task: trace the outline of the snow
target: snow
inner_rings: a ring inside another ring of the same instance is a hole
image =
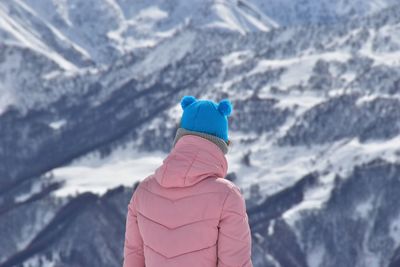
[[[157,6],[151,6],[149,7],[144,9],[140,11],[136,17],[141,20],[149,19],[158,21],[164,19],[168,17],[168,13],[163,10],[162,10]]]
[[[359,142],[358,138],[355,138],[340,146],[335,150],[331,152],[331,161],[333,166],[335,166],[333,170],[340,174],[341,176],[345,177],[349,175],[352,170],[353,166],[362,164],[370,161],[376,158],[381,158],[389,162],[395,162],[398,160],[398,156],[396,155],[396,151],[400,146],[400,135],[391,139],[379,141],[371,141],[364,143]]]
[[[394,247],[398,247],[400,244],[400,214],[390,223],[389,230],[389,234],[393,240],[395,244],[394,243]]]
[[[358,204],[355,209],[354,217],[357,219],[367,219],[371,211],[373,211],[374,207],[374,200],[372,197]]]
[[[279,24],[270,17],[269,17],[263,12],[253,3],[250,1],[244,0],[240,0],[240,2],[239,2],[241,5],[246,7],[253,15],[253,17],[249,18],[248,19],[257,26],[258,25],[259,25],[259,21],[263,23],[259,27],[265,31],[269,30],[271,28],[278,28]],[[257,23],[255,19],[255,18],[258,18]]]
[[[246,191],[253,183],[259,183],[261,192],[263,196],[267,196],[277,192],[294,183],[300,178],[311,171],[311,160],[314,156],[314,151],[310,151],[304,148],[297,148],[293,147],[283,148],[275,147],[266,135],[260,136],[258,141],[250,145],[244,145],[240,144],[240,139],[245,139],[242,134],[236,132],[230,134],[233,144],[230,151],[227,156],[229,163],[229,169],[237,174],[238,178],[238,182]],[[250,158],[251,166],[244,166],[241,161],[244,155],[251,150]]]
[[[254,55],[255,54],[251,51],[249,50],[246,50],[242,51],[236,51],[222,57],[221,60],[224,66],[224,68],[230,68],[242,64]]]
[[[192,32],[186,32],[177,35],[176,37],[169,41],[165,42],[158,46],[148,54],[144,61],[137,65],[133,68],[132,72],[141,77],[145,77],[150,74],[160,70],[168,65],[176,62],[183,58],[185,55],[191,51],[196,35]]]
[[[132,2],[112,0],[81,0],[75,1],[57,0],[16,0],[11,3],[4,2],[3,9],[7,10],[6,6],[11,6],[17,10],[16,14],[6,12],[0,16],[10,24],[10,19],[15,25],[10,30],[10,25],[0,24],[0,29],[7,31],[21,43],[44,54],[50,56],[64,68],[74,68],[72,63],[63,61],[63,57],[57,57],[57,53],[54,53],[54,44],[80,53],[84,59],[89,59],[99,64],[109,64],[125,53],[132,52],[141,48],[154,47],[190,25],[198,29],[221,27],[230,31],[238,31],[244,33],[251,31],[267,31],[277,25],[273,20],[261,12],[248,1],[180,1],[169,3],[160,0]],[[49,31],[54,35],[41,41],[39,36],[47,37]],[[109,41],[103,38],[108,37]]]
[[[373,101],[377,99],[387,99],[392,100],[396,99],[400,100],[400,96],[390,95],[385,94],[381,94],[371,93],[372,94],[368,94],[364,95],[357,99],[356,104],[356,105],[361,107],[365,103]]]
[[[11,91],[12,90],[7,90],[8,88],[0,83],[0,115],[6,111],[9,106],[17,104],[16,103],[16,101],[14,95]]]
[[[264,24],[259,20],[252,16],[241,11],[242,16],[247,19],[250,24],[251,24],[257,29],[261,31],[265,31],[265,32],[270,30],[270,28],[268,26]]]
[[[175,33],[177,29],[173,28],[169,30],[162,31],[154,30],[155,25],[164,19],[168,18],[168,13],[157,6],[150,6],[139,11],[137,15],[133,19],[128,19],[122,18],[118,28],[114,30],[107,33],[108,37],[116,42],[118,49],[122,52],[131,51],[138,48],[148,47],[152,47],[158,44],[160,38],[162,39],[170,37]],[[133,28],[144,36],[149,36],[146,38],[144,37],[140,38],[134,37],[127,34],[131,28]],[[150,36],[150,31],[153,36]]]
[[[269,223],[268,230],[268,235],[271,236],[274,234],[275,220],[273,220]]]
[[[317,61],[320,60],[342,62],[346,62],[350,57],[349,53],[340,52],[330,52],[319,54],[310,54],[297,57],[282,59],[258,59],[255,67],[251,70],[246,72],[241,75],[237,75],[214,86],[219,90],[230,94],[232,99],[239,99],[247,96],[252,93],[242,89],[233,95],[231,87],[237,83],[239,83],[244,79],[260,73],[265,73],[272,70],[285,69],[280,78],[276,81],[268,84],[259,90],[259,97],[272,97],[280,100],[279,107],[293,107],[293,104],[297,104],[301,111],[319,103],[327,98],[320,93],[306,92],[291,92],[290,86],[305,84],[308,80]],[[248,50],[239,50],[220,57],[225,70],[245,63],[249,60],[253,59],[254,53]],[[276,86],[290,94],[281,95],[269,92],[272,86]]]
[[[52,60],[58,64],[62,68],[67,71],[75,72],[79,69],[73,64],[60,55],[56,53],[46,45],[37,37],[31,32],[18,23],[8,16],[8,14],[3,10],[7,9],[0,3],[0,28],[4,29],[10,33],[18,40],[23,44],[28,47]]]
[[[132,186],[135,182],[143,179],[154,172],[157,167],[162,164],[165,154],[161,153],[148,153],[135,151],[131,143],[126,146],[115,149],[108,157],[101,158],[98,153],[94,152],[82,158],[75,161],[71,165],[60,167],[50,171],[53,176],[55,181],[65,181],[64,186],[55,192],[55,196],[62,196],[73,195],[77,193],[90,192],[101,194],[105,193],[109,189],[114,188],[120,185],[128,186]]]
[[[55,256],[52,252],[51,256],[51,260],[49,260],[48,256],[40,255],[36,255],[28,259],[24,262],[24,266],[32,266],[51,267],[55,267],[59,266],[57,263],[58,259],[59,261],[59,257],[56,253]]]
[[[61,18],[66,24],[67,25],[71,27],[73,24],[70,18],[68,7],[68,3],[66,2],[69,0],[59,0],[57,1],[53,1],[53,2],[56,6],[56,10],[58,14],[59,14]]]
[[[26,193],[22,194],[19,195],[14,198],[14,202],[17,203],[23,202],[30,198],[33,195],[40,192],[42,188],[41,185],[41,183],[35,183],[32,187],[30,191]]]
[[[299,85],[305,83],[309,78],[313,68],[318,60],[333,61],[343,62],[347,61],[351,56],[347,53],[342,52],[329,52],[321,54],[317,54],[305,55],[299,57],[283,59],[266,59],[260,60],[256,66],[246,75],[250,76],[258,73],[262,73],[273,69],[286,68],[286,70],[283,74],[280,80],[276,85],[283,89],[286,89],[290,87],[295,85]]]
[[[255,31],[268,31],[272,28],[277,27],[277,23],[276,23],[270,18],[260,12],[252,5],[248,2],[244,1],[237,2],[231,1],[218,0],[220,1],[215,1],[211,7],[210,17],[214,17],[217,19],[211,19],[211,22],[205,24],[204,27],[209,28],[218,28],[225,29],[231,31],[236,31],[244,35],[248,32]]]
[[[400,146],[400,136],[384,141],[372,141],[364,143],[360,143],[358,138],[346,139],[329,144],[306,146],[279,146],[273,143],[276,138],[264,134],[259,136],[257,141],[251,144],[242,145],[240,142],[241,139],[251,138],[251,135],[238,132],[231,132],[230,134],[233,144],[227,156],[229,163],[229,171],[235,172],[238,177],[238,183],[244,190],[246,196],[251,185],[255,183],[259,183],[261,194],[265,197],[274,194],[285,188],[294,184],[301,178],[314,171],[331,174],[320,177],[318,189],[307,191],[306,197],[303,203],[294,209],[290,210],[287,216],[292,216],[289,214],[297,214],[299,210],[306,209],[318,209],[329,196],[335,174],[348,178],[353,170],[354,166],[366,163],[378,157],[386,160],[389,162],[395,162],[399,160],[396,152]],[[243,157],[247,152],[251,152],[250,157],[251,166],[244,166],[241,161]],[[359,207],[359,214],[364,216],[370,206],[366,204]],[[273,133],[279,135],[279,129]],[[284,125],[281,128],[289,127]]]
[[[319,178],[320,180],[318,186],[306,189],[303,201],[299,204],[285,212],[282,216],[294,229],[296,229],[295,224],[298,219],[300,219],[301,213],[300,211],[305,210],[316,210],[320,209],[329,198],[331,192],[334,187],[334,180],[335,174],[331,173]]]
[[[299,146],[286,148],[270,146],[265,148],[261,147],[259,151],[252,154],[256,160],[250,160],[254,165],[254,171],[244,178],[259,183],[262,194],[267,196],[277,192],[293,184],[305,174],[315,171],[326,174],[320,177],[317,186],[309,188],[305,191],[304,200],[299,204],[287,211],[282,216],[290,226],[296,229],[296,223],[301,217],[301,211],[306,210],[319,210],[329,198],[334,185],[334,178],[336,174],[342,177],[349,177],[355,166],[365,163],[379,157],[391,162],[398,162],[397,150],[400,146],[400,136],[384,141],[376,141],[360,144],[357,138],[349,140],[339,141],[329,145],[315,145],[308,148]],[[364,219],[368,217],[374,206],[373,199],[369,199],[357,205],[354,214],[355,219],[359,218]],[[400,221],[396,220],[393,224],[392,231],[400,231],[397,225]],[[249,184],[240,180],[247,189]],[[318,257],[313,255],[315,261],[317,262]],[[255,147],[260,147],[260,144],[254,144]],[[368,261],[374,266],[372,261]],[[396,233],[392,232],[393,237]],[[400,243],[400,239],[396,240]]]
[[[365,252],[364,259],[365,265],[363,266],[374,267],[381,267],[381,261],[379,255],[378,255],[375,253],[371,253],[367,250],[368,251],[363,251]]]
[[[63,119],[61,120],[54,121],[49,124],[50,127],[55,130],[59,130],[60,128],[66,124],[66,120]]]
[[[41,20],[48,29],[50,29],[53,34],[64,44],[62,45],[67,45],[71,46],[85,57],[88,59],[90,58],[90,54],[84,49],[77,44],[68,39],[64,34],[55,27],[50,24],[49,22],[44,19],[25,3],[19,0],[13,0],[15,1],[26,10],[33,15]],[[56,6],[58,7],[61,5],[59,4]],[[63,11],[65,12],[65,7],[63,7],[64,9]],[[64,12],[64,16],[66,15]]]
[[[254,236],[257,240],[259,243],[263,243],[265,239],[265,237],[260,234],[261,233],[256,232],[255,231]]]
[[[273,97],[280,101],[274,106],[282,109],[289,108],[293,108],[295,105],[297,108],[297,112],[303,112],[327,100],[318,93],[310,91],[305,92],[301,93],[296,92],[292,92],[287,95],[274,95],[268,92],[259,94],[260,97]],[[296,115],[298,116],[301,114],[299,113]]]
[[[218,3],[214,6],[214,10],[215,10],[217,15],[222,19],[222,22],[216,22],[215,21],[214,26],[216,26],[220,25],[221,28],[225,28],[240,32],[240,33],[245,34],[247,30],[242,27],[241,26],[237,20],[237,19],[230,9],[224,3],[218,4]],[[208,24],[211,25],[213,24]]]
[[[363,56],[370,58],[374,60],[373,65],[375,66],[379,65],[400,66],[400,51],[388,52],[375,52],[372,47],[374,38],[378,37],[379,38],[379,34],[383,33],[388,32],[391,38],[392,34],[391,31],[394,31],[394,38],[397,40],[395,35],[399,33],[394,29],[397,27],[390,28],[386,27],[380,30],[383,32],[377,32],[369,29],[369,37],[367,41],[359,52]],[[400,46],[400,40],[398,44]]]
[[[299,58],[291,58],[287,59],[281,59],[265,60],[260,60],[253,70],[248,74],[251,75],[264,72],[272,68],[276,68],[288,66],[295,64],[299,64],[302,60]]]
[[[313,247],[313,249],[307,253],[307,262],[309,267],[322,267],[324,254],[325,254],[325,248],[321,246],[316,246],[318,247]]]
[[[57,70],[53,71],[52,71],[43,75],[42,78],[45,80],[51,80],[63,74],[61,71]]]

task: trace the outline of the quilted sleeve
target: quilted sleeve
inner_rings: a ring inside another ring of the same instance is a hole
[[[233,186],[227,196],[223,206],[219,225],[218,244],[218,267],[252,267],[251,254],[251,235],[246,210],[245,201],[238,187],[237,186]]]
[[[145,267],[145,263],[143,249],[143,240],[139,231],[137,220],[136,199],[136,193],[138,190],[136,189],[132,195],[132,197],[128,206],[128,209],[126,221],[125,239],[124,246],[124,258],[123,267]]]

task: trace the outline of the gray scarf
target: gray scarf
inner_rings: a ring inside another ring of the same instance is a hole
[[[199,136],[208,140],[212,142],[218,146],[222,151],[225,154],[227,154],[228,150],[228,146],[226,142],[222,139],[213,135],[199,132],[187,130],[183,128],[178,128],[173,143],[173,148],[179,139],[180,138],[185,135],[194,135]]]

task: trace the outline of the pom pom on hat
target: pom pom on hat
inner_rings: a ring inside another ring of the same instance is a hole
[[[220,101],[218,105],[218,111],[225,116],[230,116],[232,111],[232,106],[231,102],[227,99],[223,99],[225,100]]]
[[[190,105],[191,104],[197,101],[197,99],[193,96],[184,96],[181,101],[181,105],[182,109],[184,109]]]

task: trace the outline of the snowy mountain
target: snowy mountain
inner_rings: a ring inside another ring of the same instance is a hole
[[[324,0],[275,0],[265,1],[257,0],[255,3],[258,9],[265,14],[272,17],[279,25],[291,26],[300,25],[326,24],[339,23],[344,20],[348,20],[357,17],[371,15],[388,8],[399,3],[395,0],[371,0],[367,1],[359,0],[338,0],[334,1]]]
[[[255,267],[337,267],[400,267],[400,207],[397,203],[400,185],[400,5],[393,1],[268,1],[213,1],[89,1],[13,0],[0,2],[0,220],[0,266],[121,266],[126,207],[135,184],[153,171],[170,150],[181,112],[178,101],[186,94],[215,99],[230,98],[235,106],[230,126],[233,145],[228,155],[230,178],[241,187],[246,197],[253,239],[253,260]]]
[[[0,25],[0,33],[5,40],[22,45],[26,45],[35,50],[51,56],[51,54],[61,54],[63,59],[69,63],[62,66],[69,68],[87,66],[94,62],[99,63],[109,64],[122,56],[139,48],[153,47],[161,41],[172,36],[177,32],[188,27],[217,29],[235,31],[242,33],[250,31],[266,31],[277,26],[275,22],[260,12],[251,4],[246,1],[233,1],[229,0],[217,1],[213,0],[179,1],[131,1],[103,0],[88,1],[76,0],[72,1],[28,0],[13,0],[0,3],[1,20]]]
[[[114,65],[123,58],[141,59],[148,50],[166,39],[171,38],[188,29],[206,29],[218,31],[234,31],[242,34],[252,31],[267,31],[278,26],[274,21],[261,13],[251,3],[244,1],[237,2],[228,0],[222,1],[145,1],[86,1],[12,0],[10,1],[0,1],[0,34],[3,57],[3,61],[12,61],[14,62],[1,64],[7,66],[12,64],[17,71],[30,66],[19,66],[25,62],[48,61],[47,63],[33,63],[31,67],[40,67],[28,73],[7,75],[12,68],[5,70],[6,76],[0,85],[0,111],[11,105],[27,108],[48,101],[48,91],[50,91],[52,101],[61,95],[59,91],[54,93],[52,88],[48,88],[46,93],[40,90],[30,90],[30,86],[37,88],[48,86],[36,86],[35,83],[47,83],[50,78],[65,76],[70,80],[78,76],[99,71]],[[34,98],[25,100],[27,91],[35,91]],[[16,77],[33,74],[34,77],[28,77],[15,81]],[[9,53],[19,49],[24,52]],[[26,78],[31,82],[27,85]],[[37,57],[37,60],[30,57]]]

